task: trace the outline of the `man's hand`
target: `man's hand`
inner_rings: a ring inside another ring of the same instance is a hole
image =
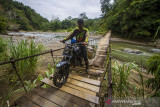
[[[88,45],[88,43],[87,42],[83,42],[84,45]]]

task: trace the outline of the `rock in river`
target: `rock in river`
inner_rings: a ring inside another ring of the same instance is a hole
[[[142,52],[141,51],[136,49],[124,48],[122,51],[129,53],[136,54],[142,54]]]

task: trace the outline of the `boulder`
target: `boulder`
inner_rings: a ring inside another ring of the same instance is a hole
[[[152,49],[148,50],[148,51],[156,53],[160,53],[160,49]]]
[[[140,52],[142,51],[135,49],[125,48],[121,50],[127,53],[138,54],[142,54],[144,52]]]

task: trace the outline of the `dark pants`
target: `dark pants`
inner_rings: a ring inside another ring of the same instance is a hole
[[[82,56],[83,57],[85,62],[88,61],[87,53],[87,49],[86,46],[82,46],[81,48],[81,52]]]

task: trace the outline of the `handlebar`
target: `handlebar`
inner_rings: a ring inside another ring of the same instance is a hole
[[[84,45],[83,42],[80,42],[69,44],[64,41],[62,41],[63,44],[68,45]]]

